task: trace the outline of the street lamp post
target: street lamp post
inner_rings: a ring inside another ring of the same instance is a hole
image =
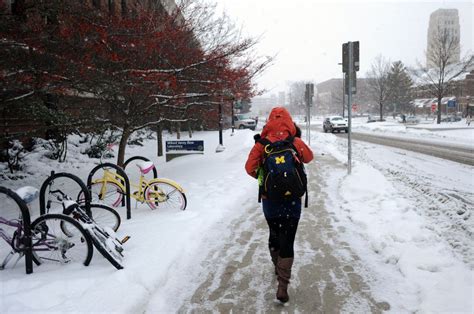
[[[219,143],[216,149],[216,153],[221,152],[222,152],[225,150],[225,146],[223,144],[223,115],[222,110],[223,100],[223,96],[221,93],[221,96],[218,109],[219,127]]]
[[[222,145],[223,145],[223,124],[222,107],[222,98],[221,96],[221,100],[219,104],[219,144]]]
[[[232,131],[231,136],[235,135],[234,134],[235,125],[234,114],[234,105],[235,101],[236,100],[232,99],[232,105],[231,103],[232,109],[231,125]]]

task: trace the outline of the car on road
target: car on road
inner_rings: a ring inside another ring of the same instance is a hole
[[[339,132],[343,131],[348,132],[348,124],[347,120],[340,116],[332,116],[325,118],[323,124],[323,130],[325,133],[329,132],[334,133],[335,131]]]
[[[235,128],[241,129],[245,129],[247,128],[253,130],[255,130],[256,126],[256,120],[244,114],[238,114],[234,115],[234,124]]]

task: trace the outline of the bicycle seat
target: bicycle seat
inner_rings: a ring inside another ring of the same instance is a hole
[[[15,191],[18,196],[23,199],[23,201],[27,204],[31,203],[38,198],[39,194],[39,190],[37,188],[30,186],[25,186],[20,188]]]
[[[146,174],[151,171],[154,167],[154,166],[153,162],[149,161],[141,161],[136,164],[137,166],[140,170],[142,174]]]

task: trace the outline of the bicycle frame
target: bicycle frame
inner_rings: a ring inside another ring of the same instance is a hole
[[[184,189],[177,183],[169,179],[160,178],[156,178],[151,180],[146,180],[142,173],[140,176],[138,184],[130,184],[135,188],[137,188],[137,190],[130,193],[130,196],[142,203],[147,202],[146,198],[144,194],[145,189],[154,183],[158,182],[163,182],[169,184],[174,187],[180,192],[184,193]],[[107,183],[112,183],[119,187],[123,191],[127,191],[123,183],[124,179],[122,176],[107,169],[104,169],[104,174],[102,178],[93,181],[92,183],[102,183],[100,194],[105,196],[107,187]]]
[[[19,252],[19,245],[18,241],[20,240],[20,237],[17,237],[17,241],[14,242],[12,237],[11,237],[7,234],[5,232],[1,227],[0,229],[0,236],[3,240],[9,244],[12,249],[9,254],[5,257],[3,261],[0,265],[0,270],[5,269],[6,266],[9,262],[12,257],[15,253]],[[21,235],[22,233],[22,226],[21,221],[18,220],[14,221],[9,221],[1,217],[0,218],[0,224],[3,224],[8,226],[15,227],[16,229],[17,234]],[[21,257],[23,255],[20,255],[20,259]]]
[[[0,217],[0,224],[2,224],[13,227],[17,228],[17,231],[20,235],[22,230],[21,221],[18,220],[14,221],[9,221],[5,219],[2,217]],[[13,249],[13,244],[12,242],[13,238],[6,234],[4,230],[1,227],[0,229],[0,237],[4,239],[4,241],[8,243]]]
[[[25,258],[25,269],[27,274],[32,274],[33,270],[32,243],[31,230],[30,228],[31,224],[28,206],[26,204],[23,199],[18,196],[15,192],[7,188],[0,186],[0,193],[4,194],[13,200],[14,200],[20,211],[22,219],[17,222],[20,224],[19,228],[21,228],[21,243],[23,246],[22,251]],[[8,235],[3,235],[6,237]],[[5,263],[9,261],[4,261]],[[1,232],[4,233],[4,231]]]
[[[20,253],[18,260],[26,253],[26,249],[22,243],[24,235],[23,232],[22,220],[7,220],[0,216],[0,224],[2,224],[16,228],[16,232],[17,236],[14,242],[14,238],[5,233],[5,231],[0,227],[0,236],[3,240],[9,244],[12,249],[12,251],[5,257],[4,261],[0,265],[0,269],[4,269],[9,262],[14,253]],[[32,252],[41,251],[49,251],[56,246],[50,244],[42,239],[32,244]]]

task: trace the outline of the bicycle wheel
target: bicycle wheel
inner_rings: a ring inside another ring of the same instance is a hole
[[[124,193],[125,194],[121,187],[116,184],[112,182],[104,182],[99,181],[99,182],[92,183],[91,188],[91,192],[92,202],[99,202],[112,207],[118,207],[122,206],[122,201]]]
[[[91,260],[93,252],[92,243],[90,236],[83,229],[80,224],[70,217],[60,214],[46,214],[33,221],[31,226],[33,247],[33,259],[35,263],[39,265],[48,262],[62,264],[81,263],[88,267]],[[68,235],[63,232],[62,225],[67,227]]]
[[[96,223],[102,227],[106,227],[112,229],[114,232],[117,231],[120,226],[121,222],[120,214],[115,210],[111,207],[104,204],[92,203],[90,206],[91,210],[92,218]]]
[[[185,210],[187,205],[187,200],[185,194],[180,191],[174,186],[166,182],[154,182],[147,186],[144,192],[145,194],[146,202],[151,209],[156,209],[158,208],[178,210]]]
[[[94,226],[91,228],[86,228],[89,234],[96,249],[115,267],[119,270],[124,268],[122,262],[122,257],[123,257],[121,253],[123,250],[121,243],[116,239],[109,235],[106,231],[102,229],[98,226]]]

